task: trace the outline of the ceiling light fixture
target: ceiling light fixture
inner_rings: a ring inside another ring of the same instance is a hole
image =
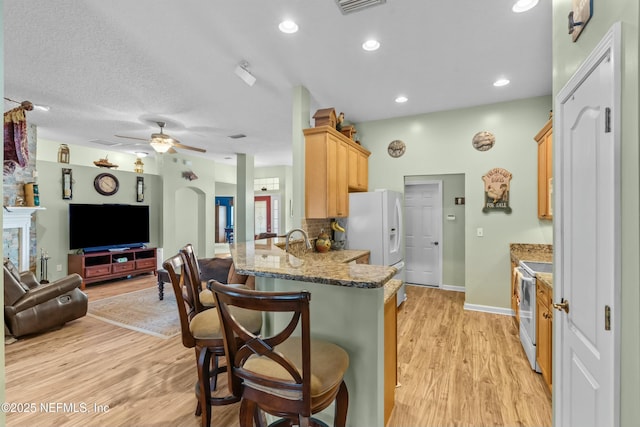
[[[373,51],[377,50],[380,46],[380,44],[377,40],[371,39],[366,41],[362,44],[362,48],[366,51]]]
[[[497,80],[492,84],[496,87],[500,87],[508,85],[510,82],[509,80],[505,78],[502,78]]]
[[[516,13],[520,13],[525,12],[531,9],[537,5],[539,0],[518,0],[514,5],[511,10]]]
[[[155,151],[159,153],[166,153],[173,146],[167,142],[163,140],[159,140],[155,138],[151,140],[150,144]]]
[[[246,61],[242,61],[236,66],[235,70],[235,74],[239,77],[249,86],[253,86],[256,82],[256,78],[248,71],[249,63]]]
[[[292,34],[297,32],[299,28],[297,24],[293,21],[289,20],[285,20],[280,23],[278,27],[281,32],[288,34]]]
[[[408,98],[405,96],[398,96],[395,100],[396,103],[404,103],[408,101]]]

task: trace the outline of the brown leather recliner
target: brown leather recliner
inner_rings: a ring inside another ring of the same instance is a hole
[[[88,296],[79,289],[82,282],[81,277],[75,273],[53,282],[41,285],[31,271],[19,272],[10,261],[5,259],[4,266],[4,304],[5,326],[9,328],[12,336],[17,337],[43,331],[59,326],[86,315],[88,306]]]

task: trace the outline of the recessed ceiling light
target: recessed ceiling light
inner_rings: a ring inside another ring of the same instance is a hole
[[[537,5],[539,0],[518,0],[514,5],[511,10],[516,13],[521,13],[527,11],[531,9]]]
[[[500,87],[508,85],[511,82],[507,79],[503,78],[495,81],[493,84],[496,87]]]
[[[398,96],[395,100],[396,103],[404,103],[408,101],[408,98],[405,96]]]
[[[366,51],[373,51],[377,50],[380,46],[380,43],[376,40],[371,39],[366,41],[362,44],[362,48]]]
[[[285,20],[280,23],[278,27],[281,32],[288,34],[296,33],[299,29],[298,25],[294,22],[290,20]]]

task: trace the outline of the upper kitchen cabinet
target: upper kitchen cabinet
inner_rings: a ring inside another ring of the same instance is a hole
[[[349,172],[348,187],[350,192],[364,192],[368,191],[368,158],[370,154],[367,150],[356,144],[350,144],[349,148],[348,163],[349,163],[348,168]]]
[[[552,115],[550,114],[549,120],[534,138],[538,144],[538,218],[546,220],[552,220],[553,173],[552,152]]]
[[[330,126],[320,126],[304,130],[305,140],[305,218],[332,218],[348,216],[348,195],[350,188],[359,191],[366,191],[368,180],[368,160],[369,152]],[[356,169],[351,186],[352,168]],[[350,152],[355,148],[358,152]]]

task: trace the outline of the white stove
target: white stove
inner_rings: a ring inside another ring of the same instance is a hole
[[[540,369],[536,361],[536,281],[535,274],[539,272],[552,273],[552,263],[525,261],[520,261],[518,269],[520,276],[520,301],[519,305],[520,321],[520,339],[532,369],[540,373]]]

